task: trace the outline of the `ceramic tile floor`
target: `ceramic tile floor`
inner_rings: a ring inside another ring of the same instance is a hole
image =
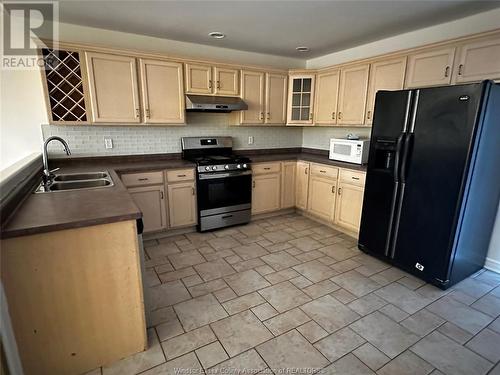
[[[184,374],[209,373],[233,374],[266,372],[279,374],[287,372],[311,373],[317,371],[329,374],[437,374],[460,375],[500,374],[500,274],[484,270],[447,291],[442,291],[359,251],[355,240],[341,233],[296,214],[291,214],[255,221],[248,225],[204,234],[197,233],[144,241],[147,254],[147,281],[151,299],[151,325],[148,329],[149,349],[92,372],[92,374]]]

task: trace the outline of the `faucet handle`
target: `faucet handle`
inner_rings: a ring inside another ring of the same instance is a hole
[[[60,168],[56,168],[51,170],[48,172],[52,173],[57,171],[61,169]]]

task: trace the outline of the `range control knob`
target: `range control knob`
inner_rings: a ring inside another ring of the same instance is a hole
[[[237,166],[237,169],[241,169],[241,164],[237,164],[236,168]]]
[[[208,167],[207,165],[205,168],[206,171],[209,171],[210,169],[209,165]]]
[[[217,166],[212,166],[212,170],[216,170],[217,168]]]
[[[247,164],[245,164],[247,163],[243,164],[243,168],[247,168]]]
[[[224,167],[226,170],[229,169],[229,165],[225,165]]]

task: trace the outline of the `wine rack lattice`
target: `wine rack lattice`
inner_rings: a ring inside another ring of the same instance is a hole
[[[48,94],[53,121],[86,122],[87,118],[83,85],[79,52],[48,49],[42,49],[45,66],[45,72]]]

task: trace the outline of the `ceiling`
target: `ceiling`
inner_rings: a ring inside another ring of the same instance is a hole
[[[448,0],[400,1],[387,0],[383,1],[376,0],[324,1],[311,0],[293,1],[168,1],[92,1],[66,0],[60,2],[60,22],[70,23],[182,41],[282,56],[308,59],[402,33],[460,18],[500,6],[500,1]],[[213,31],[219,31],[227,35],[224,39],[212,39],[207,34]],[[296,51],[296,46],[307,46],[310,50],[307,54]]]

